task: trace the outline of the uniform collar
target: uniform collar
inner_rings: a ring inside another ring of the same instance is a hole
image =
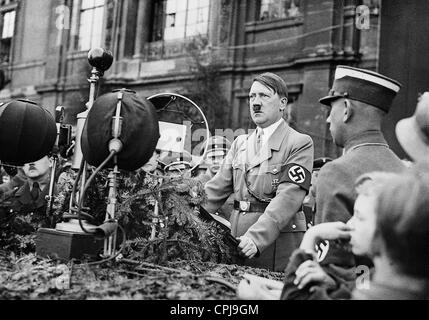
[[[254,167],[271,158],[272,154],[271,150],[279,151],[281,147],[283,141],[288,138],[290,128],[284,119],[280,120],[275,130],[268,140],[268,144],[267,147],[263,147],[260,151],[256,156],[251,158],[249,165],[249,169]],[[256,129],[252,134],[252,135],[248,137],[249,141],[255,141],[250,139],[250,137],[256,138]],[[251,143],[246,146],[253,148],[253,144]]]
[[[46,189],[49,186],[50,182],[50,172],[48,172],[42,177],[37,180],[34,180],[28,179],[28,182],[30,183],[31,189],[32,187],[34,182],[38,182],[40,190],[42,191]]]
[[[367,143],[376,143],[387,144],[386,140],[385,140],[381,131],[379,130],[368,130],[355,135],[346,141],[344,148],[346,154],[351,148],[352,148],[360,144]]]
[[[49,185],[49,181],[46,180],[48,179],[45,179],[41,181],[37,181],[38,182],[40,191],[42,191],[46,189]],[[34,182],[36,182],[36,181],[32,181],[30,182],[29,180],[30,185],[30,189],[34,188],[33,187]]]
[[[22,203],[30,203],[32,200],[30,193],[30,185],[28,181],[28,180],[16,191],[15,195],[19,200]]]
[[[276,151],[280,150],[280,147],[282,142],[285,138],[287,134],[286,133],[289,128],[288,124],[286,122],[282,117],[278,122],[272,125],[274,129],[268,140],[268,144],[271,149]],[[284,131],[287,131],[282,134],[280,134]]]
[[[282,118],[279,121],[272,125],[271,126],[275,125],[274,130],[270,136],[268,140],[269,147],[273,150],[277,150],[276,151],[280,150],[281,143],[288,134],[290,128],[286,121]],[[256,138],[257,133],[257,129],[247,136],[247,140],[250,141],[254,141]],[[267,128],[264,129],[264,134],[265,136],[265,131]],[[286,131],[282,133],[284,134],[279,134],[283,131]],[[245,148],[245,146],[242,147]]]
[[[15,193],[16,196],[20,196],[28,191],[29,193],[30,189],[30,185],[28,181],[25,181],[17,190]]]
[[[261,129],[263,132],[263,139],[266,141],[270,140],[269,139],[273,134],[282,122],[283,120],[284,122],[283,118],[280,118],[278,121],[265,128],[262,128],[258,127],[256,131],[257,134]]]

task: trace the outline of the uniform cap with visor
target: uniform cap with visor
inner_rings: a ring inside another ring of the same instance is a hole
[[[371,105],[388,113],[393,100],[401,87],[400,83],[392,79],[378,73],[372,71],[340,65],[336,69],[334,82],[328,96],[323,97],[319,102],[327,106],[331,106],[331,103],[337,99],[344,98],[355,100]]]

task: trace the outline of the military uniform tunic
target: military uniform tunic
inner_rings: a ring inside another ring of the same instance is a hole
[[[33,220],[41,222],[41,226],[48,226],[48,221],[46,215],[47,202],[46,197],[48,193],[49,185],[46,185],[44,189],[40,191],[36,199],[32,199],[30,185],[28,181],[25,181],[23,185],[5,193],[0,198],[0,222],[8,219],[16,214],[21,215],[30,215]]]
[[[306,228],[304,213],[299,212],[304,198],[308,189],[299,184],[292,181],[290,177],[294,178],[296,182],[303,182],[304,175],[306,181],[310,182],[313,162],[313,141],[309,136],[299,133],[288,126],[283,119],[266,144],[261,150],[255,150],[256,133],[239,136],[233,143],[217,174],[205,184],[205,190],[209,200],[204,206],[208,212],[214,213],[232,193],[237,201],[247,201],[253,203],[263,203],[268,200],[265,210],[249,211],[234,210],[229,218],[232,235],[236,237],[244,235],[250,238],[256,245],[260,255],[252,259],[246,259],[245,264],[255,267],[265,268],[277,271],[284,271],[290,255],[299,245]]]
[[[355,183],[358,177],[364,174],[376,171],[393,172],[400,172],[405,170],[405,166],[389,147],[381,132],[376,130],[368,130],[354,137],[347,142],[345,148],[345,154],[339,158],[332,161],[323,166],[319,173],[316,188],[316,205],[317,211],[315,217],[315,223],[340,221],[345,223],[352,217],[354,204],[357,194],[355,190]],[[320,259],[325,263],[330,263],[347,266],[354,266],[355,262],[351,255],[340,254],[334,250],[328,250],[329,243],[325,250],[322,250]]]

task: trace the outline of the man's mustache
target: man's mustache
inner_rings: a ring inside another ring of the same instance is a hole
[[[260,112],[261,110],[261,106],[253,106],[253,112]]]

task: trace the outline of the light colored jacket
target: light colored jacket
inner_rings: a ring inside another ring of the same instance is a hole
[[[297,184],[291,182],[288,178],[291,169],[290,165],[293,164],[304,169],[298,169],[301,173],[306,175],[306,179],[311,179],[314,152],[312,139],[307,135],[302,134],[289,127],[284,119],[271,136],[265,146],[258,153],[255,149],[256,131],[251,134],[239,136],[233,143],[229,152],[217,174],[204,185],[208,200],[204,207],[208,212],[213,213],[223,204],[230,194],[234,193],[235,200],[263,203],[258,199],[272,199],[269,203],[264,212],[241,212],[237,210],[233,211],[230,218],[232,235],[237,237],[245,235],[254,241],[260,253],[258,258],[247,260],[245,264],[257,267],[264,267],[272,270],[283,271],[286,266],[290,255],[299,245],[306,228],[304,213],[299,212],[304,198],[308,190]]]

